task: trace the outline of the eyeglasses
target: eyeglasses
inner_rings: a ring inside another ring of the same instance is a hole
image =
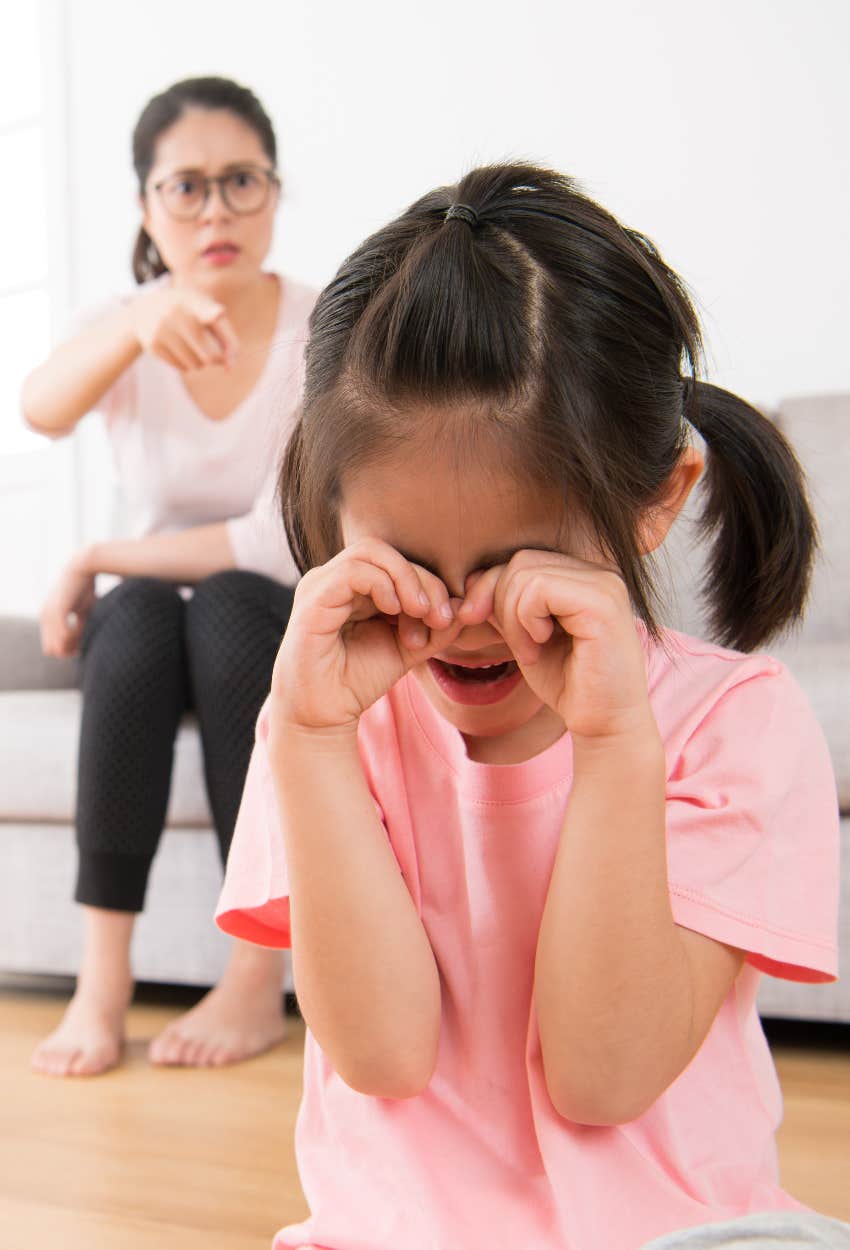
[[[217,186],[224,205],[236,215],[249,215],[261,211],[267,204],[272,187],[279,187],[279,179],[273,171],[256,166],[246,165],[231,169],[228,173],[215,177],[207,177],[198,172],[187,171],[178,173],[155,184],[152,189],[158,194],[167,213],[177,220],[191,220],[199,216],[207,202],[213,185]]]

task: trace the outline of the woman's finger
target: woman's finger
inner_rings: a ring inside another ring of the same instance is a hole
[[[201,363],[181,337],[174,330],[162,335],[156,344],[156,351],[163,347],[170,356],[179,370],[186,372],[201,367]]]
[[[204,323],[209,332],[217,339],[223,357],[227,365],[231,363],[239,352],[240,342],[238,336],[226,315],[222,312],[212,320]],[[270,350],[274,350],[274,342]]]
[[[199,363],[198,367],[220,364],[223,358],[222,352],[216,338],[187,314],[174,331],[180,338],[183,346]]]
[[[151,354],[168,365],[182,372],[187,371],[184,365],[167,350],[162,344],[156,343],[149,348]]]
[[[224,356],[220,345],[216,337],[205,328],[187,319],[186,324],[179,326],[179,331],[187,348],[202,362],[202,366],[219,365],[223,362]]]

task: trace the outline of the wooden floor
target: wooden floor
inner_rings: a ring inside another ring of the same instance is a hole
[[[152,1069],[144,1057],[146,1043],[181,1007],[173,1000],[162,1003],[163,992],[141,991],[130,1013],[128,1054],[120,1069],[101,1078],[65,1080],[40,1077],[27,1068],[31,1048],[57,1021],[69,993],[0,981],[0,1249],[8,1250],[186,1250],[267,1250],[274,1230],[307,1214],[294,1163],[293,1132],[300,1092],[303,1025],[291,1017],[289,1039],[272,1053],[236,1067],[214,1071]],[[800,1199],[825,1213],[850,1221],[850,1028],[817,1049],[788,1043],[773,1045],[787,1110],[779,1138],[783,1185]]]

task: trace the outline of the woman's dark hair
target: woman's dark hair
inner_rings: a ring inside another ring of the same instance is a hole
[[[641,516],[661,501],[670,475],[690,439],[689,421],[705,439],[708,451],[701,528],[712,541],[705,593],[713,635],[723,644],[748,651],[802,615],[817,538],[800,465],[774,424],[737,396],[696,379],[703,355],[699,321],[683,284],[646,237],[623,226],[564,175],[531,165],[514,163],[474,169],[456,185],[429,193],[356,249],[322,293],[311,316],[303,409],[282,463],[278,493],[290,545],[301,572],[330,558],[342,546],[337,513],[343,480],[350,471],[405,448],[414,456],[435,445],[472,455],[492,439],[519,478],[557,491],[567,514],[589,521],[604,552],[622,572],[635,610],[657,639],[657,592],[638,537]],[[472,210],[445,218],[454,203]]]
[[[179,81],[150,99],[138,119],[132,137],[132,157],[141,196],[145,195],[145,185],[154,162],[157,139],[190,108],[227,111],[243,121],[254,130],[272,166],[276,166],[277,154],[275,133],[271,122],[261,103],[251,90],[231,80],[220,77],[199,77]],[[137,282],[142,283],[168,271],[147,232],[142,226],[135,241],[132,257],[132,271]]]

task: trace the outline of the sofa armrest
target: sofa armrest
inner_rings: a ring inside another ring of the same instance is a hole
[[[59,659],[45,656],[41,650],[39,623],[34,617],[0,616],[0,691],[74,688],[79,685],[79,661],[77,657]]]

